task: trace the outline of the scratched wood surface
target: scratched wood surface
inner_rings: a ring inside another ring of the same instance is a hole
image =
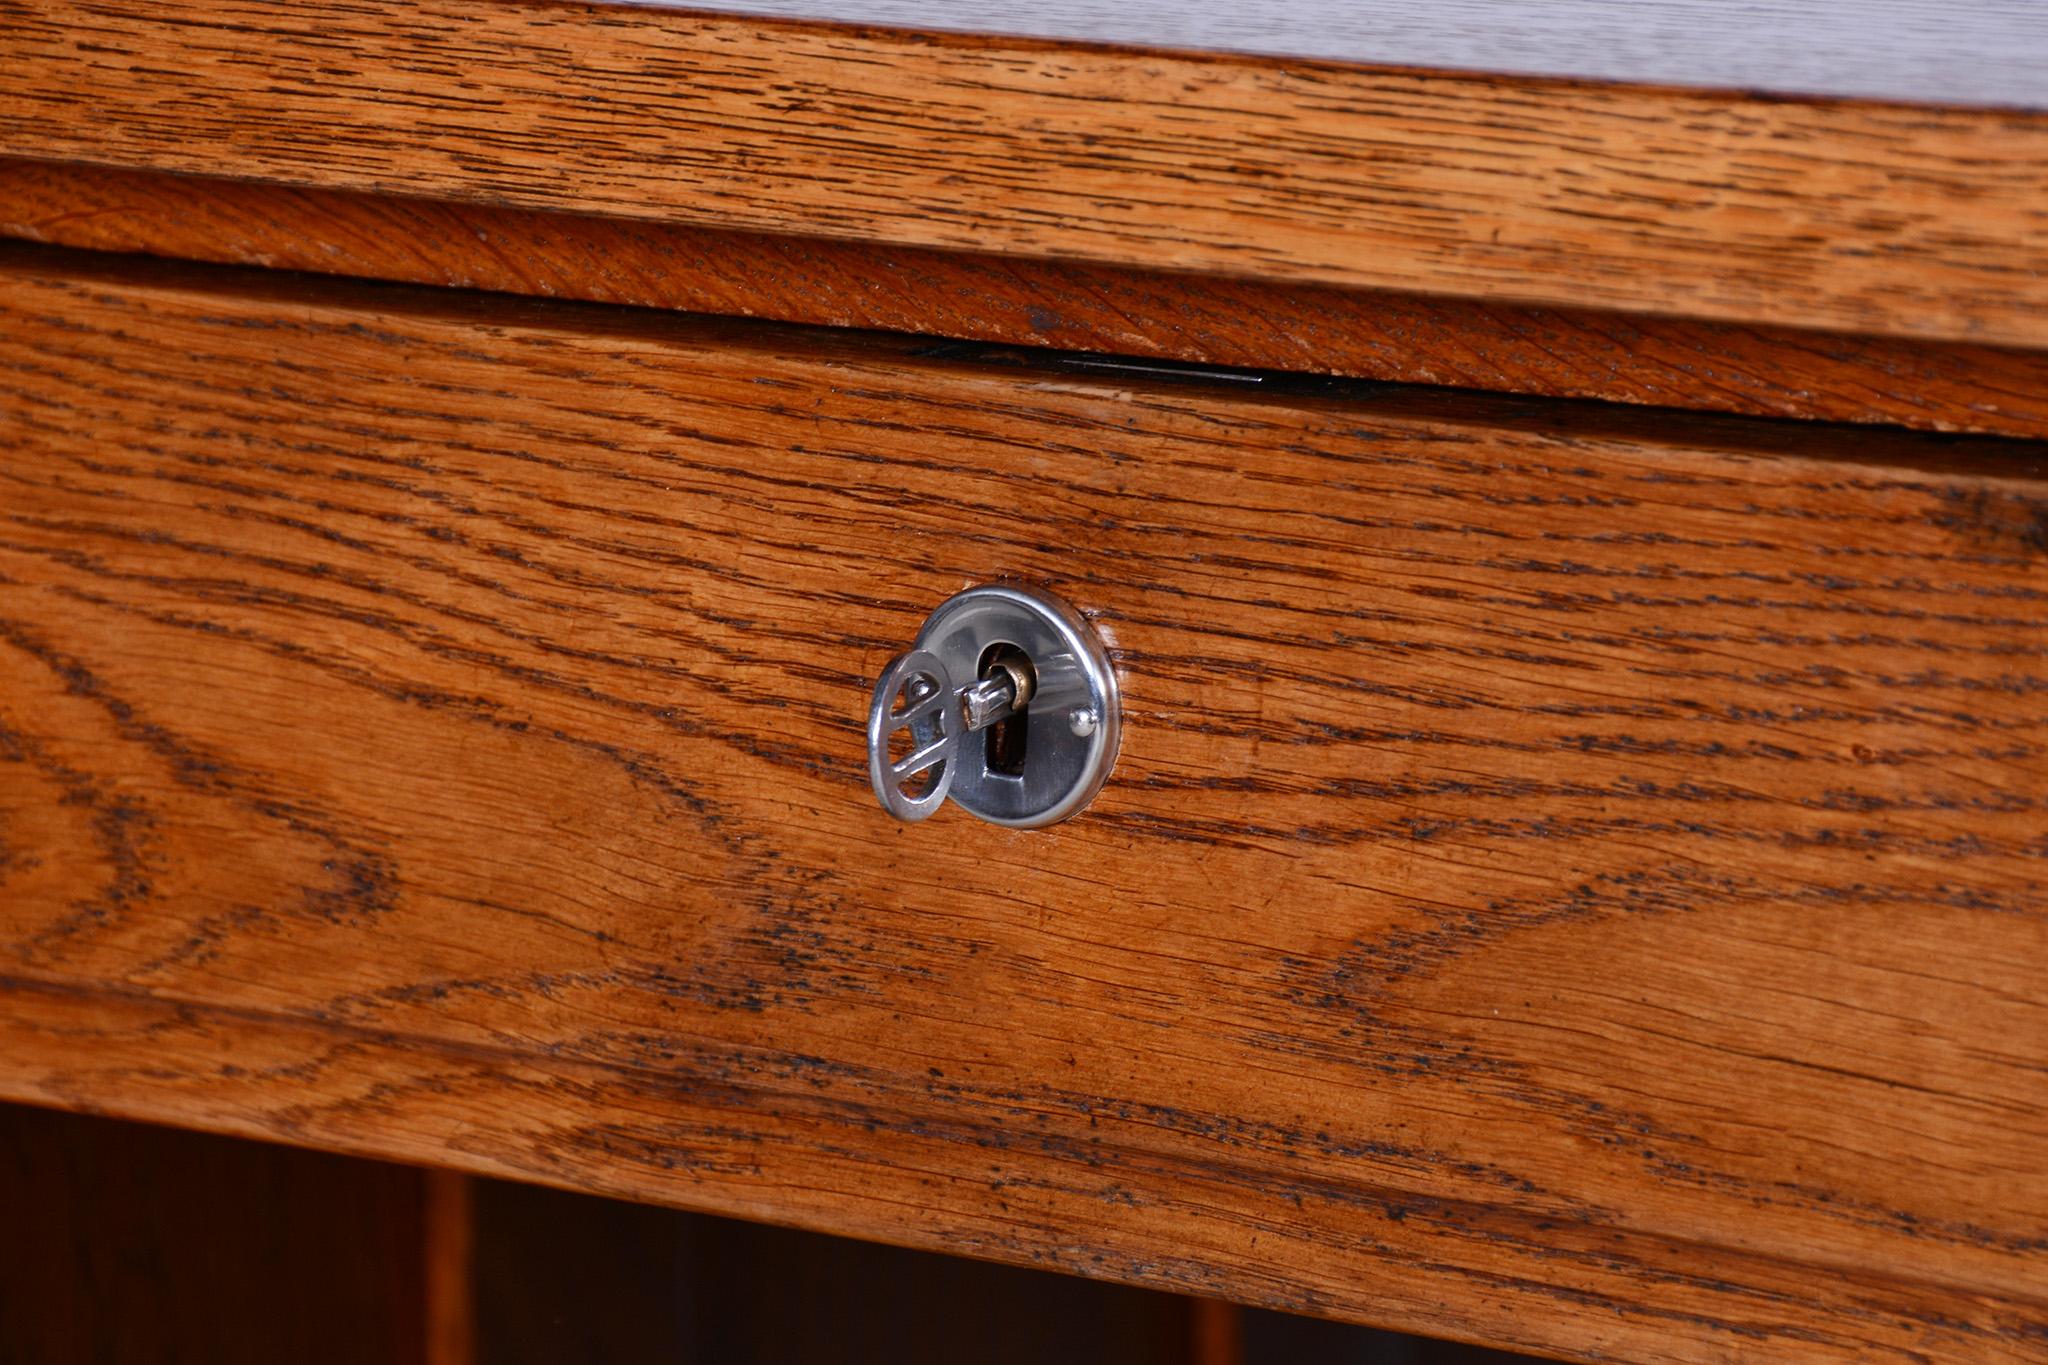
[[[2048,343],[2048,114],[1773,99],[792,24],[649,7],[491,0],[0,0],[0,147],[22,156],[809,236],[1519,302],[2038,347]]]
[[[2048,1032],[2043,643],[2048,506],[2040,446],[1320,384],[1295,392],[1099,378],[1007,356],[930,358],[904,340],[5,247],[0,274],[0,1094],[424,1162],[1589,1359],[2038,1359],[2048,1320]],[[1053,832],[1005,832],[949,811],[917,828],[892,825],[865,790],[860,726],[868,681],[948,591],[1005,574],[1044,583],[1081,604],[1115,645],[1128,709],[1123,756],[1095,808]]]
[[[820,324],[1109,353],[1115,355],[1742,413],[2024,436],[2048,436],[2048,353],[1425,297],[937,251],[214,179],[0,158],[0,234],[62,245]]]

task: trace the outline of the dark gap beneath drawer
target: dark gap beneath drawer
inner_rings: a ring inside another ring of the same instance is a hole
[[[445,1365],[600,1365],[651,1360],[824,1365],[1067,1365],[1507,1365],[1528,1356],[1190,1299],[1176,1294],[528,1186],[144,1124],[0,1103],[0,1363],[120,1365],[183,1361],[353,1365],[368,1360]],[[452,1337],[431,1310],[424,1277],[450,1231],[468,1239],[469,1320]],[[464,1184],[468,1229],[437,1228],[431,1189]]]

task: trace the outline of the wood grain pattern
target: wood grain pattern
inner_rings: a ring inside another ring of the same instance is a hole
[[[1286,4],[1194,5],[1175,0],[781,0],[716,0],[717,12],[1021,36],[1612,81],[1957,104],[2000,104],[2038,108],[2048,103],[2048,11],[2029,0],[1747,0],[1734,12],[1720,0],[1293,0]]]
[[[50,163],[0,159],[0,234],[63,245],[820,324],[1248,367],[1741,413],[2023,436],[2048,436],[2048,353],[1732,326],[1699,321],[1541,309],[824,240]]]
[[[10,154],[729,228],[1528,303],[2040,347],[2048,341],[2048,115],[1815,102],[1072,47],[715,17],[666,9],[512,0],[7,0],[0,7],[0,143]]]
[[[2044,1349],[2048,1082],[2041,567],[2048,540],[2041,447],[1416,393],[1176,385],[918,355],[908,342],[192,267],[186,275],[17,246],[0,268],[0,1091],[1587,1358],[2030,1359]],[[947,591],[1004,574],[1045,583],[1093,613],[1125,670],[1126,747],[1096,808],[1057,831],[1022,834],[959,817],[894,827],[866,792],[859,728],[867,681]]]

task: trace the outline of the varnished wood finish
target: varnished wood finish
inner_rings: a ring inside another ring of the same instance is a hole
[[[723,18],[665,9],[508,0],[163,0],[3,0],[0,9],[0,144],[9,154],[760,231],[1541,304],[2015,345],[2048,345],[2048,115],[1830,103],[1073,47]]]
[[[725,314],[1250,367],[1742,413],[2027,436],[2048,435],[2048,354],[1998,348],[1826,335],[1673,319],[1542,309],[810,239],[49,163],[0,159],[0,233],[48,243]]]
[[[913,344],[606,309],[103,261],[17,246],[0,269],[0,1092],[541,1181],[1580,1357],[2017,1360],[2043,1345],[2048,1085],[2041,570],[2048,539],[2040,447],[1383,391],[1316,396],[919,358]],[[918,828],[891,825],[866,792],[859,731],[868,680],[947,591],[1004,574],[1046,584],[1084,607],[1115,644],[1129,712],[1118,771],[1092,811],[1058,830],[1018,834],[947,813]]]

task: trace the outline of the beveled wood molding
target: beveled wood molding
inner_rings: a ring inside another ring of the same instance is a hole
[[[2048,1109],[2042,580],[2048,481],[2042,446],[1413,390],[1177,383],[923,354],[914,340],[5,246],[0,266],[0,1094],[766,1219],[1587,1359],[2020,1360],[2040,1345]],[[1054,830],[1020,834],[950,815],[902,828],[875,809],[862,766],[867,686],[941,595],[1006,575],[1043,584],[1087,610],[1118,652],[1127,725],[1117,772],[1089,812]]]
[[[859,29],[550,0],[355,0],[340,23],[332,0],[5,0],[0,5],[0,145],[15,155],[817,237],[1513,302],[1997,344],[2048,346],[2048,115],[1742,96]]]
[[[1814,332],[1243,280],[701,228],[663,223],[0,158],[0,235],[59,245],[794,322],[1215,365],[1777,417],[2027,437],[2048,436],[2048,352]]]

